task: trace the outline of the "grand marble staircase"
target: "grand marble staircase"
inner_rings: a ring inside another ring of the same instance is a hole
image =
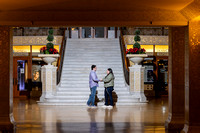
[[[140,99],[133,98],[129,92],[128,88],[125,83],[123,72],[122,63],[119,40],[117,39],[100,39],[96,38],[94,39],[68,39],[66,47],[63,67],[61,79],[60,83],[57,87],[57,91],[54,96],[54,97],[46,99],[46,104],[55,105],[85,105],[89,97],[90,91],[88,82],[89,78],[89,74],[91,69],[91,65],[93,64],[97,65],[97,75],[99,79],[103,78],[106,74],[107,68],[112,68],[115,76],[115,85],[114,90],[117,96],[117,100],[116,105],[131,105],[137,103]],[[104,91],[103,84],[101,81],[98,88],[98,97],[100,101],[104,98]],[[98,105],[103,105],[103,102],[99,102]]]

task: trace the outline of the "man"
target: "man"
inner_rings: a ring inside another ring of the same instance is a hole
[[[97,68],[96,65],[92,65],[91,67],[91,71],[89,77],[89,85],[91,92],[91,94],[87,102],[87,105],[93,107],[97,107],[93,104],[95,104],[95,100],[96,90],[98,86],[98,82],[100,81],[97,76],[96,73]]]

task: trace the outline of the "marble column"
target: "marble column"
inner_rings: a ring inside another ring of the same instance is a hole
[[[184,125],[184,93],[185,85],[184,87],[185,73],[185,47],[188,43],[188,27],[173,27],[169,28],[169,57],[168,64],[169,80],[168,84],[169,88],[169,96],[168,100],[169,106],[169,113],[168,118],[165,124],[166,129],[170,131],[171,130],[181,131],[183,129]]]
[[[189,21],[189,41],[188,45],[186,49],[185,70],[186,71],[185,76],[185,123],[184,128],[182,131],[182,132],[187,133],[199,133],[200,131],[200,17],[196,18],[191,21]]]
[[[139,101],[142,102],[147,102],[146,97],[144,94],[144,67],[141,66],[143,65],[134,65],[130,67],[129,66],[129,71],[130,75],[129,73],[130,88],[130,92],[133,96],[135,98],[139,98]]]
[[[13,108],[12,110],[13,104],[13,76],[12,78],[13,72],[13,61],[12,38],[12,30],[10,27],[6,27],[0,26],[0,76],[1,74],[0,83],[0,92],[1,96],[0,97],[0,132],[13,132],[14,128],[14,126],[13,121],[14,123],[13,114]]]
[[[56,91],[56,73],[57,67],[55,67],[52,65],[45,65],[41,68],[42,76],[41,74],[42,82],[42,96],[40,98],[40,102],[38,103],[45,102],[46,102],[46,98],[52,98],[54,95]]]
[[[91,38],[95,38],[95,31],[94,27],[91,27]]]

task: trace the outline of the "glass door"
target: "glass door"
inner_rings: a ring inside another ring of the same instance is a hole
[[[95,27],[95,38],[104,38],[104,27]]]
[[[92,38],[91,31],[91,27],[82,27],[82,38]]]

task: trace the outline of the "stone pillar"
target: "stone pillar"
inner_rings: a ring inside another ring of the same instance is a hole
[[[1,27],[0,25],[0,76],[1,74],[0,83],[0,95],[1,93],[0,100],[0,132],[13,132],[14,128],[13,121],[14,123],[13,114],[13,108],[12,110],[13,104],[13,76],[12,78],[13,72],[13,59],[12,40],[12,29],[8,27]]]
[[[147,102],[146,98],[144,94],[144,67],[141,66],[143,65],[134,65],[130,67],[129,68],[130,77],[129,75],[130,87],[130,91],[134,98],[139,98],[140,100],[140,102]]]
[[[79,27],[79,38],[82,38],[82,27]]]
[[[95,28],[93,27],[91,27],[91,38],[95,38]]]
[[[200,20],[198,16],[197,18],[189,22],[189,44],[186,48],[185,71],[186,71],[185,76],[185,123],[184,128],[182,131],[182,132],[187,133],[199,133],[200,131]]]
[[[165,124],[166,129],[170,131],[171,130],[181,131],[183,129],[184,125],[184,92],[185,86],[184,88],[185,72],[185,46],[186,46],[188,42],[187,37],[188,39],[188,28],[186,27],[173,27],[169,28],[169,57],[168,64],[169,80],[168,84],[169,88],[169,95],[168,99],[169,107],[169,113],[168,118]]]
[[[52,65],[44,65],[41,69],[42,75],[41,73],[42,83],[42,96],[40,98],[40,102],[45,102],[46,100],[46,98],[49,98],[53,97],[54,93],[55,95],[56,89],[56,73],[57,67],[55,67]]]
[[[108,38],[108,27],[104,27],[104,38]]]

